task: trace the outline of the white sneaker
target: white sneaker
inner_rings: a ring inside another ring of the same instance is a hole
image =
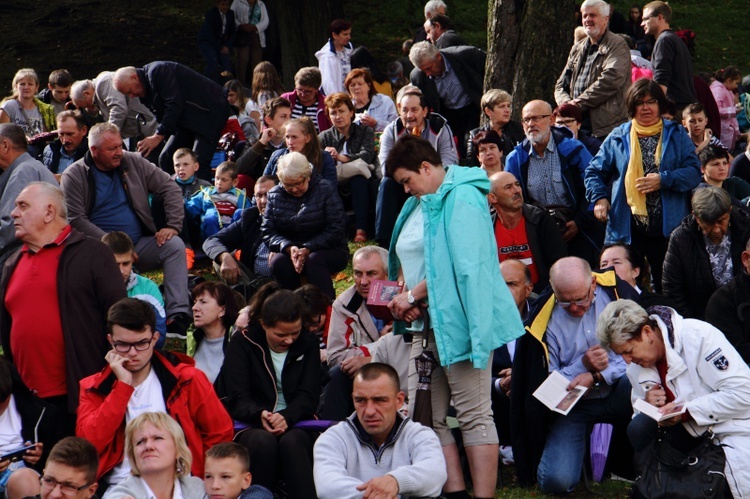
[[[514,461],[512,447],[510,446],[500,446],[499,451],[500,456],[503,465],[513,465]]]

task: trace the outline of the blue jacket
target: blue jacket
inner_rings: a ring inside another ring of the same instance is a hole
[[[486,369],[493,350],[522,335],[523,327],[517,308],[499,272],[497,249],[486,199],[491,184],[482,169],[451,166],[436,193],[408,199],[396,222],[389,255],[389,277],[396,281],[401,264],[395,252],[395,244],[406,220],[415,208],[424,211],[424,234],[425,268],[430,316],[441,365],[446,366],[469,359],[476,368]]]
[[[193,218],[198,218],[202,221],[209,216],[218,216],[215,203],[211,196],[217,193],[215,186],[203,187],[188,200],[186,200],[186,210]],[[228,192],[234,192],[237,196],[236,210],[242,210],[249,207],[250,203],[246,196],[245,190],[233,187]],[[219,216],[219,224],[221,227],[221,219]],[[237,219],[240,219],[238,214]]]
[[[586,198],[593,203],[602,198],[609,198],[611,205],[606,231],[605,243],[622,242],[631,244],[631,209],[627,203],[624,180],[629,158],[631,121],[615,128],[604,141],[598,153],[591,162],[585,173]],[[663,210],[663,234],[666,238],[690,212],[691,191],[701,182],[700,162],[694,151],[695,147],[682,126],[670,121],[664,120],[662,155],[660,165],[661,186],[660,190]]]

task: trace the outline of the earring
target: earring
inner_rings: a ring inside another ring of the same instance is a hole
[[[653,340],[650,340],[649,344],[653,344]]]
[[[178,458],[177,462],[176,463],[176,469],[177,475],[181,476],[184,472],[184,470],[183,463],[181,458]]]

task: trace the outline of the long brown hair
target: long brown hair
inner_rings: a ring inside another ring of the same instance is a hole
[[[255,66],[253,71],[252,88],[250,97],[257,105],[259,94],[264,91],[270,92],[269,98],[277,97],[284,93],[280,78],[273,64],[267,61],[264,61]]]
[[[299,118],[293,119],[287,124],[287,128],[293,125],[298,126],[304,135],[312,137],[311,139],[305,146],[301,152],[313,166],[315,171],[319,174],[322,174],[322,151],[315,126],[311,118],[303,116]]]

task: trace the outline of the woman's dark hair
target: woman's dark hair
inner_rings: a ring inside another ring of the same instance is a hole
[[[346,20],[340,19],[335,19],[330,25],[330,29],[329,31],[331,35],[335,34],[337,35],[346,30],[352,28],[352,23]]]
[[[375,89],[372,76],[369,70],[365,68],[353,68],[346,77],[344,83],[344,87],[347,92],[349,92],[349,87],[352,81],[357,78],[362,77],[369,87],[368,93],[368,97],[371,101],[372,97],[378,92]]]
[[[309,324],[313,319],[322,314],[327,314],[328,309],[332,302],[329,296],[322,292],[320,288],[312,284],[306,284],[295,290],[295,292],[302,300],[302,316],[303,324]]]
[[[729,160],[730,158],[728,151],[722,147],[717,145],[709,144],[703,149],[702,149],[698,155],[701,163],[701,166],[704,167],[711,161],[718,159],[725,159]]]
[[[479,146],[481,144],[487,144],[492,143],[497,145],[501,152],[505,151],[504,150],[504,135],[502,138],[495,130],[492,129],[488,130],[483,130],[479,132],[473,137],[472,142],[478,154]]]
[[[646,94],[657,100],[659,107],[659,114],[663,116],[670,108],[669,102],[660,85],[655,81],[650,79],[642,78],[633,83],[626,93],[626,104],[629,118],[634,119],[636,111],[636,103],[642,101]]]
[[[418,173],[422,162],[426,161],[434,165],[442,165],[441,157],[428,141],[416,136],[410,134],[406,134],[399,138],[391,149],[386,160],[386,175],[391,178],[397,169],[402,168],[413,172]]]
[[[301,297],[292,291],[285,289],[281,289],[267,297],[262,305],[260,317],[264,324],[269,327],[281,322],[295,322],[302,319],[303,306],[303,302]]]
[[[651,291],[651,285],[650,266],[641,253],[632,246],[632,245],[620,242],[614,242],[616,243],[605,244],[600,252],[598,261],[601,261],[602,256],[607,249],[615,247],[622,247],[625,251],[626,258],[634,269],[639,269],[640,271],[635,283],[643,290]]]
[[[557,107],[552,113],[554,117],[573,118],[580,124],[583,122],[583,114],[580,107],[576,105],[568,103],[566,103]]]
[[[387,75],[380,69],[375,58],[369,50],[365,46],[361,46],[354,49],[351,54],[350,60],[352,69],[359,68],[364,68],[368,69],[374,80],[381,84],[389,80]]]
[[[280,285],[277,281],[272,281],[260,287],[250,299],[248,305],[249,309],[249,322],[259,321],[261,317],[261,312],[263,304],[268,297],[274,293],[282,289]]]
[[[715,79],[723,83],[724,81],[733,79],[737,78],[741,78],[741,73],[737,67],[732,65],[727,67],[723,69],[717,70],[714,74]]]
[[[191,296],[193,303],[203,294],[207,294],[216,300],[217,304],[225,308],[225,314],[220,320],[227,331],[235,322],[239,312],[239,308],[232,289],[220,282],[214,281],[206,281],[197,285],[192,291]]]

